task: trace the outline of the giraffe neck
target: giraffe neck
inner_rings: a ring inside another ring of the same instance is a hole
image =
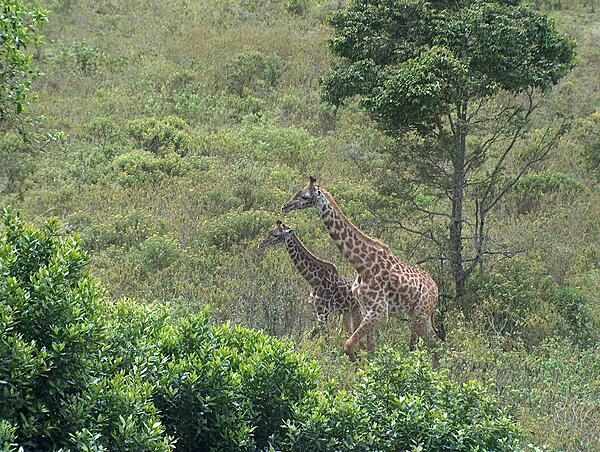
[[[333,241],[342,253],[350,263],[359,273],[365,269],[367,257],[369,255],[377,254],[377,251],[387,251],[387,247],[381,243],[365,234],[348,219],[339,207],[331,194],[321,189],[322,194],[317,200],[316,206],[325,225]]]
[[[336,267],[332,264],[326,261],[321,260],[311,253],[297,237],[293,233],[286,237],[285,243],[287,250],[294,265],[298,271],[312,286],[317,285],[321,282],[321,277],[326,274],[330,274],[337,271]]]

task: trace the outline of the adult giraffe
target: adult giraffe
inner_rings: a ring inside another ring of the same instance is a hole
[[[406,313],[410,319],[410,332],[409,349],[414,350],[416,337],[422,337],[429,346],[437,345],[433,323],[433,314],[438,302],[438,286],[427,271],[406,265],[391,252],[387,246],[363,233],[345,216],[331,194],[319,187],[314,178],[310,177],[307,185],[296,193],[282,208],[283,213],[315,206],[333,241],[357,272],[357,276],[352,287],[352,291],[361,304],[363,319],[358,327],[345,343],[344,350],[352,361],[356,361],[356,349],[362,338],[372,335],[379,321],[387,315],[400,316]],[[370,347],[374,349],[374,343],[369,340]]]

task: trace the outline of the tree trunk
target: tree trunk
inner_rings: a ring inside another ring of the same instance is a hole
[[[464,186],[464,168],[455,168],[455,174],[453,183],[452,204],[452,210],[450,226],[450,236],[451,258],[456,293],[457,297],[462,298],[465,293],[465,275],[463,263],[463,239],[462,234],[463,212]]]
[[[464,193],[466,180],[465,167],[466,143],[466,105],[458,111],[458,123],[454,131],[455,137],[455,149],[453,163],[454,168],[452,190],[452,208],[449,232],[450,237],[451,261],[455,285],[456,296],[460,299],[464,297],[465,293],[465,286],[466,278],[463,259],[463,234],[462,230],[463,222],[463,213]]]

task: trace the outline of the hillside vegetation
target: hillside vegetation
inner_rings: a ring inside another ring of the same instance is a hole
[[[326,385],[330,389],[305,401],[316,418],[304,418],[287,407],[287,431],[276,426],[260,438],[262,447],[275,432],[283,445],[323,444],[322,450],[336,446],[317,435],[345,436],[326,421],[336,417],[331,407],[346,406],[345,416],[357,424],[389,420],[386,406],[364,408],[366,394],[381,397],[383,389],[372,376],[389,371],[389,379],[414,382],[409,366],[420,367],[421,355],[409,356],[407,365],[398,356],[407,355],[408,329],[406,323],[389,318],[377,332],[377,342],[388,351],[364,356],[365,376],[360,378],[341,351],[345,337],[334,324],[327,335],[313,340],[304,336],[315,325],[307,301],[308,286],[294,269],[285,250],[261,250],[258,245],[278,219],[283,219],[280,207],[312,175],[333,195],[348,217],[365,232],[385,242],[401,259],[428,269],[441,287],[447,341],[440,352],[441,377],[431,376],[439,399],[453,393],[480,394],[479,380],[519,426],[527,442],[553,450],[596,450],[600,431],[600,173],[600,7],[595,0],[535,2],[577,46],[576,66],[555,88],[537,113],[542,119],[557,110],[571,126],[549,158],[532,167],[488,219],[488,241],[498,250],[469,281],[467,295],[460,303],[450,298],[452,278],[432,244],[397,227],[397,218],[408,216],[384,193],[379,163],[391,143],[355,104],[339,110],[321,101],[319,77],[331,62],[326,42],[332,34],[325,17],[345,2],[330,0],[170,0],[92,1],[51,0],[35,3],[49,8],[49,22],[41,29],[46,43],[30,49],[43,74],[32,86],[39,96],[28,108],[38,132],[65,138],[31,145],[7,131],[0,142],[0,205],[11,206],[25,220],[41,225],[56,216],[62,225],[55,234],[78,235],[89,260],[86,267],[107,291],[99,298],[122,307],[141,329],[139,316],[148,315],[160,339],[154,357],[178,353],[178,364],[148,384],[128,371],[121,377],[147,391],[142,410],[150,423],[163,422],[148,434],[168,449],[177,428],[158,415],[171,409],[167,380],[186,370],[182,350],[193,321],[208,325],[207,305],[217,340],[236,342],[239,334],[276,351],[297,360],[304,393]],[[309,210],[286,215],[285,220],[313,252],[351,276],[351,270],[331,242],[316,213]],[[93,369],[104,373],[95,390],[117,391],[119,383],[106,369]],[[289,342],[280,342],[246,328],[291,340],[304,356],[297,359]],[[128,418],[123,404],[115,408],[115,426],[119,415]],[[395,443],[381,432],[382,450]],[[252,417],[242,418],[239,424],[252,431]],[[369,438],[356,436],[354,441],[367,449]],[[176,332],[172,345],[162,336],[172,329]],[[253,404],[248,394],[235,394],[244,403]],[[263,351],[245,350],[250,361]],[[116,333],[113,347],[126,347]],[[316,378],[314,359],[325,375]],[[147,386],[161,383],[164,395]],[[145,314],[135,304],[154,306]],[[508,422],[501,425],[511,437],[513,431]],[[119,367],[107,358],[110,372]],[[423,375],[436,375],[425,365]],[[353,393],[344,406],[340,398]]]

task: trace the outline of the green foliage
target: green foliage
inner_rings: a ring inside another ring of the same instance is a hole
[[[283,61],[276,55],[267,55],[258,51],[243,51],[235,56],[225,69],[225,79],[227,88],[229,92],[237,95],[243,97],[255,92],[262,93],[266,93],[278,84],[283,67]]]
[[[45,142],[40,152],[19,143],[19,136],[0,137],[0,205],[14,204],[25,218],[41,222],[51,214],[64,219],[65,229],[79,233],[90,255],[89,270],[103,281],[109,298],[134,297],[135,301],[110,301],[100,316],[108,322],[102,373],[94,389],[94,399],[118,413],[105,422],[92,407],[70,418],[82,420],[65,429],[69,450],[109,448],[108,433],[131,413],[149,426],[156,420],[151,407],[133,393],[149,394],[143,383],[173,380],[195,371],[192,346],[182,353],[163,352],[173,338],[182,336],[171,316],[188,316],[212,305],[212,322],[231,322],[297,341],[296,347],[309,351],[340,388],[352,393],[358,376],[340,349],[346,337],[335,323],[329,336],[313,340],[302,339],[314,324],[306,299],[308,289],[281,249],[262,255],[254,246],[275,220],[282,217],[279,208],[309,173],[333,190],[349,217],[369,234],[384,241],[409,264],[424,262],[446,295],[449,291],[449,267],[437,265],[438,245],[399,229],[397,223],[445,239],[447,216],[430,217],[405,207],[413,197],[426,212],[451,206],[442,189],[453,169],[447,155],[453,141],[437,143],[430,137],[399,142],[382,134],[353,98],[343,110],[322,101],[317,80],[328,64],[326,14],[352,3],[335,0],[282,1],[268,0],[155,0],[149,9],[136,2],[51,0],[51,21],[43,28],[48,43],[26,48],[45,75],[31,87],[40,97],[29,110],[49,130],[65,130],[66,142]],[[578,0],[542,10],[556,22],[556,30],[577,40],[577,66],[535,110],[534,131],[505,161],[501,181],[516,173],[555,111],[576,121],[547,161],[536,162],[524,174],[564,175],[554,187],[539,179],[531,187],[536,197],[523,190],[508,195],[486,219],[485,242],[497,252],[524,251],[515,266],[531,264],[531,275],[522,275],[532,299],[522,299],[507,286],[521,287],[507,262],[498,268],[499,254],[485,254],[484,271],[507,272],[508,282],[495,275],[496,286],[526,305],[525,322],[516,321],[516,333],[497,337],[488,330],[476,298],[468,323],[452,308],[446,317],[448,337],[441,360],[455,381],[481,380],[517,420],[530,441],[553,450],[595,450],[600,432],[598,420],[598,336],[600,279],[597,210],[600,200],[593,157],[597,131],[594,111],[598,111],[599,11],[586,0]],[[431,64],[432,72],[423,74],[431,101],[454,95],[431,55],[440,55],[450,70],[456,62],[443,53],[444,42],[437,42],[435,52],[410,44],[400,51],[413,51],[414,68]],[[292,225],[321,256],[336,263],[342,272],[351,272],[314,214],[298,212]],[[488,104],[472,103],[468,114],[488,112],[469,126],[468,148],[477,152],[503,125],[496,118],[508,99],[503,95]],[[228,91],[229,74],[236,74],[237,55],[257,52],[264,61],[280,59],[274,86],[258,63],[239,60],[255,71],[240,94]],[[394,3],[394,11],[414,11],[407,22],[396,23],[422,41],[440,20],[418,21],[418,1]],[[39,353],[30,343],[13,342],[16,363],[26,381],[37,377]],[[377,343],[406,349],[407,324],[382,321]],[[495,161],[489,161],[467,178],[465,210],[475,212],[474,193],[480,193]],[[173,420],[159,414],[162,427],[180,444],[193,438],[176,438],[175,430],[195,432],[191,419],[178,418],[173,404]],[[241,411],[226,411],[240,421],[227,444],[249,445],[253,440]],[[114,162],[129,152],[148,151],[141,157],[154,169],[130,166],[131,173],[117,169]],[[0,435],[13,451],[21,445],[19,422],[0,423]],[[197,387],[227,388],[231,373],[223,380],[204,378]],[[538,205],[523,216],[516,209],[521,195]],[[190,390],[182,400],[182,413],[197,402]],[[462,223],[467,237],[476,223],[468,214]],[[246,399],[236,392],[214,396],[226,401]],[[482,156],[499,157],[504,147],[494,146]],[[502,37],[515,31],[513,19],[506,30],[495,28]],[[165,369],[169,360],[181,366],[170,375]],[[149,147],[155,134],[162,140],[156,152]],[[451,3],[421,3],[431,10]],[[460,37],[460,27],[440,38]],[[483,163],[480,155],[472,154],[474,168]],[[503,299],[485,302],[502,309]],[[516,57],[511,48],[498,57]],[[172,176],[166,161],[176,162]],[[406,116],[417,117],[420,111],[406,111]],[[406,181],[417,173],[422,182]],[[113,381],[125,386],[117,394]],[[384,50],[380,39],[371,48]],[[332,412],[345,409],[342,400]],[[474,248],[464,242],[465,255]],[[144,426],[134,428],[142,437]],[[567,319],[581,317],[577,325]]]
[[[492,336],[500,336],[506,339],[519,339],[529,346],[538,344],[549,337],[568,338],[581,345],[589,345],[593,340],[594,323],[590,313],[592,302],[579,290],[569,287],[557,287],[549,276],[543,274],[543,270],[522,259],[513,259],[499,264],[489,273],[478,273],[471,282],[471,295],[464,301],[467,318],[477,323],[481,330]]]
[[[109,225],[99,224],[93,224],[85,231],[84,235],[86,248],[90,250],[101,250],[111,246],[122,248],[126,250],[136,246],[140,244],[147,239],[150,234],[156,234],[165,230],[165,225],[161,222],[157,222],[150,213],[143,211],[133,211],[128,213],[115,215]]]
[[[194,151],[194,141],[190,134],[189,127],[186,122],[175,116],[170,116],[160,120],[152,118],[145,118],[131,121],[127,125],[127,131],[141,149],[160,155],[164,155],[170,153],[175,153],[183,156]]]
[[[238,327],[225,326],[210,328],[206,321],[206,315],[184,320],[171,339],[167,349],[171,357],[162,376],[156,396],[157,405],[168,419],[168,429],[182,439],[177,445],[187,450],[201,443],[206,449],[215,448],[221,450],[251,450],[255,447],[264,448],[270,437],[282,430],[282,420],[291,417],[293,407],[302,400],[307,392],[315,388],[317,374],[314,365],[306,365],[294,350],[292,344],[279,341],[257,332]]]
[[[285,450],[346,451],[439,450],[514,450],[519,447],[520,433],[511,420],[498,408],[493,398],[484,392],[481,386],[473,382],[458,385],[451,383],[445,375],[434,372],[423,356],[411,355],[402,357],[398,354],[387,350],[379,353],[359,376],[353,392],[340,391],[333,385],[318,393],[297,409],[295,421],[287,423],[287,437],[283,443]]]
[[[582,183],[569,175],[561,172],[557,172],[545,171],[547,172],[533,173],[522,178],[514,187],[514,198],[516,198],[516,208],[518,213],[526,213],[536,209],[547,199],[557,194],[568,195],[576,195],[582,192],[584,188]]]
[[[239,245],[247,244],[263,234],[264,231],[272,224],[273,220],[272,215],[261,211],[249,211],[245,212],[230,212],[217,218],[204,226],[204,238],[206,246],[211,246],[221,250],[229,250]]]
[[[180,176],[186,172],[186,164],[177,153],[171,153],[167,154],[163,157],[157,157],[154,153],[147,151],[134,150],[121,154],[115,157],[112,164],[113,168],[113,172],[112,176],[116,182],[123,186],[127,186],[146,183],[153,183],[158,182],[166,177],[173,176]]]
[[[549,90],[573,68],[574,42],[559,33],[551,21],[538,11],[517,1],[502,2],[488,1],[429,2],[420,0],[356,0],[331,15],[330,22],[335,31],[328,44],[335,59],[323,77],[323,98],[336,106],[350,104],[356,98],[382,132],[399,141],[388,151],[393,156],[383,174],[397,172],[402,187],[424,186],[441,201],[433,210],[408,197],[410,216],[424,214],[430,222],[447,217],[445,234],[401,225],[431,240],[442,254],[448,256],[453,273],[456,297],[463,297],[475,264],[482,261],[487,245],[487,217],[512,186],[502,176],[516,181],[530,165],[545,158],[565,129],[548,125],[527,159],[521,162],[513,161],[518,142],[529,137],[527,133],[538,101],[536,96]],[[463,226],[466,222],[477,225],[469,236]],[[471,211],[466,207],[470,200],[476,207]],[[407,139],[416,143],[404,149]]]
[[[539,268],[532,268],[530,264],[521,260],[515,259],[498,264],[491,273],[479,273],[470,282],[472,295],[465,301],[467,313],[479,322],[484,330],[490,334],[503,336],[520,335],[530,336],[531,340],[539,339],[549,332],[548,320],[545,316],[551,315],[542,304],[540,299],[548,289],[550,281],[548,277],[543,277]]]
[[[285,10],[292,14],[299,15],[304,14],[307,10],[310,4],[310,0],[286,0],[284,3]]]
[[[565,321],[567,330],[562,334],[575,342],[584,346],[589,346],[598,340],[598,332],[591,315],[591,309],[593,302],[578,289],[570,287],[562,287],[555,290],[552,294],[552,302],[559,312]]]
[[[106,56],[97,49],[90,47],[86,41],[75,43],[65,50],[61,59],[63,63],[70,67],[73,74],[89,75],[98,70],[106,58]]]
[[[46,12],[40,8],[28,8],[22,0],[2,1],[0,8],[0,60],[2,64],[0,71],[0,122],[3,126],[7,122],[12,125],[17,125],[15,122],[32,96],[30,89],[32,83],[39,75],[39,71],[33,63],[33,59],[27,47],[37,45],[42,41],[39,32],[39,28],[46,20]]]
[[[338,105],[355,95],[363,96],[365,108],[389,131],[415,126],[423,132],[458,103],[490,96],[500,89],[515,93],[526,87],[545,89],[554,84],[570,69],[573,56],[573,43],[557,33],[551,22],[538,12],[514,2],[502,3],[490,2],[430,3],[419,1],[406,2],[357,0],[332,15],[330,21],[336,32],[330,43],[331,50],[340,60],[324,77],[324,96],[330,102]]]
[[[4,162],[0,170],[0,191],[8,193],[13,193],[18,192],[22,189],[27,178],[34,170],[35,166],[34,159],[30,151],[30,146],[26,143],[16,134],[6,134],[0,141],[0,161]]]
[[[40,229],[25,224],[9,212],[5,212],[0,251],[2,278],[0,288],[0,390],[2,394],[0,405],[0,442],[3,448],[15,443],[37,449],[73,448],[80,450],[170,450],[174,438],[184,451],[200,447],[207,450],[254,450],[266,447],[270,438],[281,433],[284,421],[292,416],[293,410],[316,385],[317,368],[294,350],[294,345],[241,327],[210,325],[208,312],[175,323],[164,310],[137,306],[130,302],[105,303],[101,289],[83,268],[87,258],[76,238],[58,236],[58,225],[53,222]],[[148,247],[159,247],[158,265],[163,265],[162,243],[159,237],[150,237]]]
[[[148,397],[139,385],[127,378],[111,383],[112,377],[104,376],[103,367],[109,358],[105,342],[110,332],[102,316],[104,308],[102,290],[83,268],[87,258],[77,238],[60,236],[57,222],[50,222],[40,229],[25,224],[10,212],[4,211],[4,226],[0,243],[0,267],[2,274],[0,289],[0,305],[2,338],[0,342],[0,377],[2,396],[0,416],[16,427],[14,438],[18,444],[37,449],[46,449],[72,446],[71,440],[83,441],[82,429],[92,433],[87,439],[108,448],[134,443],[139,450],[169,450],[169,439],[162,436],[162,428],[154,412],[149,407],[136,409],[136,402],[143,406]],[[108,401],[126,397],[120,409]],[[104,434],[101,441],[94,433]],[[114,417],[123,416],[124,421]]]
[[[3,452],[9,452],[17,448],[16,437],[15,433],[18,428],[9,422],[3,419],[0,422],[0,450]]]
[[[93,118],[86,126],[86,133],[89,138],[104,145],[113,144],[119,141],[122,141],[124,135],[121,128],[114,120],[109,117],[102,116]]]
[[[145,276],[150,277],[157,272],[177,263],[179,261],[182,251],[179,242],[175,239],[168,237],[153,235],[140,244],[138,248],[129,253],[128,258],[132,263],[139,266],[141,276]]]
[[[518,419],[523,432],[530,441],[550,450],[595,450],[597,442],[597,436],[600,429],[600,420],[595,414],[600,408],[600,385],[595,377],[600,370],[600,356],[597,345],[585,350],[577,349],[570,340],[547,339],[534,348],[518,346],[507,347],[504,340],[489,340],[464,325],[455,325],[449,340],[449,352],[442,361],[442,366],[448,369],[454,380],[461,381],[476,379],[489,385],[501,405]]]
[[[595,176],[600,176],[600,113],[596,112],[588,116],[579,128],[579,134],[578,134],[583,142],[583,151],[582,153],[588,168]]]

